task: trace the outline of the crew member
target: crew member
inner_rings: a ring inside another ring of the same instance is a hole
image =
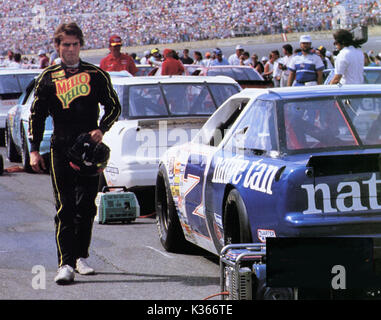
[[[360,45],[355,41],[354,41],[352,33],[347,30],[341,29],[334,33],[335,44],[339,52],[335,61],[335,75],[329,84],[335,84],[339,83],[344,84],[362,84],[364,81],[364,54],[360,48]]]
[[[290,72],[288,80],[288,86],[292,86],[317,85],[323,83],[323,73],[324,65],[322,59],[316,54],[312,52],[311,47],[312,41],[310,35],[302,35],[300,38],[300,44],[301,52],[297,53],[291,58],[287,68],[291,71]]]
[[[176,53],[174,50],[170,49],[164,49],[163,53],[164,59],[164,60],[161,67],[161,75],[181,75],[184,73],[185,69],[183,63],[177,58],[176,60]]]
[[[109,47],[110,53],[100,61],[100,68],[106,71],[121,71],[125,70],[134,75],[138,72],[136,65],[132,57],[127,54],[121,53],[122,39],[117,35],[112,35],[109,40]]]
[[[56,201],[55,234],[59,269],[55,281],[59,284],[66,284],[74,281],[74,268],[81,274],[87,274],[94,273],[94,269],[89,266],[86,260],[90,243],[93,220],[96,214],[95,198],[97,194],[99,176],[83,176],[71,166],[67,156],[77,137],[83,133],[89,133],[94,142],[101,142],[104,134],[119,117],[121,107],[117,96],[112,86],[108,73],[89,63],[83,61],[79,59],[80,48],[84,45],[83,33],[76,23],[62,23],[56,30],[54,34],[54,44],[61,59],[61,63],[47,67],[36,80],[35,91],[35,98],[32,104],[29,122],[29,139],[31,144],[30,163],[33,170],[40,173],[46,168],[46,164],[39,152],[39,147],[43,137],[45,121],[48,115],[53,117],[54,129],[51,140],[50,166],[52,183]],[[98,123],[100,111],[98,105],[104,105],[104,114]]]

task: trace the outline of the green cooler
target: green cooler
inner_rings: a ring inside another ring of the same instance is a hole
[[[102,192],[99,192],[96,199],[97,210],[97,214],[94,220],[101,224],[113,223],[116,222],[129,223],[135,220],[140,214],[140,207],[136,195],[132,192],[127,191],[126,187],[122,186],[107,186],[102,189]]]

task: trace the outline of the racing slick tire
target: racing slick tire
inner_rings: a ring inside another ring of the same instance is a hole
[[[223,221],[224,231],[224,239],[225,245],[233,244],[238,243],[252,243],[252,236],[246,208],[242,198],[239,193],[236,189],[232,189],[228,194],[225,202],[224,209]]]
[[[21,159],[19,153],[18,153],[15,145],[10,132],[9,129],[8,125],[7,124],[5,131],[5,139],[6,153],[7,157],[10,162],[20,162]]]
[[[168,183],[166,170],[165,170],[164,166],[160,166],[158,173],[155,194],[156,221],[160,240],[166,251],[175,253],[184,252],[190,243],[185,238],[181,227],[172,196]]]

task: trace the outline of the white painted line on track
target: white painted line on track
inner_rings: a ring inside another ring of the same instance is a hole
[[[157,249],[150,246],[145,246],[148,248],[154,251],[159,253],[164,256],[168,258],[173,258],[173,257]]]

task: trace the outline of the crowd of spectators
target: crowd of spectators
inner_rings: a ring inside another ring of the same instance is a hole
[[[107,48],[109,34],[119,34],[126,46],[132,46],[226,38],[244,35],[254,35],[290,32],[305,32],[323,30],[331,30],[334,17],[333,8],[341,3],[348,5],[348,0],[260,0],[256,1],[234,0],[166,0],[162,1],[144,0],[137,1],[123,0],[100,1],[74,0],[61,1],[55,0],[3,0],[0,15],[0,53],[10,49],[26,54],[35,54],[41,49],[52,51],[52,34],[59,23],[74,20],[84,31],[86,42],[84,49],[92,49]],[[354,11],[361,14],[362,22],[368,24],[380,24],[380,8],[376,0],[367,1],[357,0],[359,4]]]

